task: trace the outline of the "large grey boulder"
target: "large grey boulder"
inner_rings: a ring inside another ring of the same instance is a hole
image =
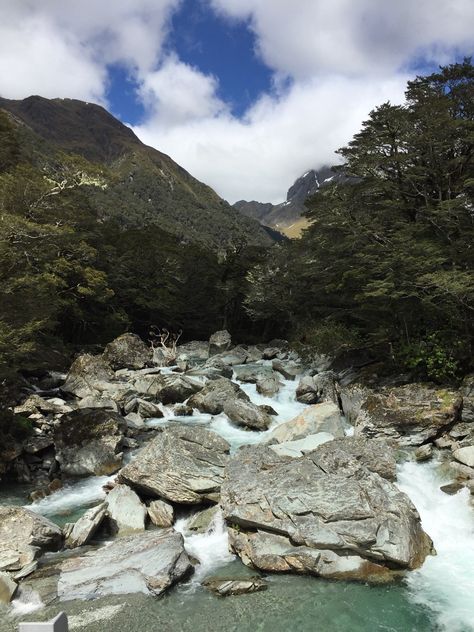
[[[255,430],[267,430],[271,423],[271,416],[265,410],[251,402],[235,398],[227,401],[224,405],[224,412],[232,422],[240,426],[246,427]]]
[[[106,516],[106,504],[102,503],[99,505],[91,508],[84,513],[74,524],[66,525],[65,530],[65,543],[67,548],[74,548],[82,546],[88,543],[93,537],[103,522]]]
[[[95,356],[88,354],[78,356],[71,366],[65,382],[61,388],[63,391],[74,395],[79,398],[83,398],[92,395],[97,395],[106,390],[105,384],[112,382],[115,378],[115,374],[110,365],[104,360],[102,356]]]
[[[272,371],[271,376],[270,374],[259,379],[256,384],[256,389],[258,393],[264,396],[269,397],[273,397],[280,391],[281,383],[277,373]]]
[[[327,442],[334,440],[334,436],[326,432],[320,432],[320,433],[309,435],[301,439],[270,445],[271,448],[276,454],[284,456],[289,456],[293,458],[298,458],[313,451],[319,446]]]
[[[267,438],[267,442],[276,442],[280,443],[302,439],[307,436],[323,432],[331,434],[335,438],[344,436],[343,424],[339,409],[336,405],[330,402],[327,402],[307,407],[295,418],[278,426],[271,432]]]
[[[297,376],[302,374],[303,368],[299,363],[293,360],[284,360],[275,359],[272,363],[272,368],[283,376],[286,380],[294,380]]]
[[[166,429],[146,444],[129,464],[120,471],[119,477],[120,481],[139,491],[154,497],[158,497],[179,504],[199,504],[205,500],[217,501],[224,474],[224,468],[228,460],[229,444],[218,435],[201,427],[193,427],[177,425]]]
[[[141,369],[151,362],[152,356],[152,350],[137,335],[130,333],[126,333],[111,341],[105,348],[103,355],[103,359],[115,370],[126,368],[129,369]]]
[[[145,530],[145,520],[147,516],[147,509],[138,496],[132,489],[125,485],[117,484],[108,494],[105,502],[107,509],[107,515],[114,531],[121,536],[128,535]]]
[[[226,378],[220,378],[207,383],[201,391],[191,397],[188,402],[188,405],[199,410],[201,412],[216,415],[223,412],[226,402],[232,399],[239,399],[245,401],[250,401],[248,396],[237,384]]]
[[[236,366],[243,364],[247,361],[248,355],[247,351],[242,347],[234,347],[234,348],[225,352],[214,354],[205,363],[205,367]]]
[[[8,573],[4,572],[0,572],[0,603],[8,604],[14,596],[18,586]]]
[[[61,601],[90,599],[111,595],[138,593],[160,595],[169,587],[191,572],[192,567],[185,551],[181,534],[170,530],[156,530],[121,538],[109,545],[63,562],[58,584],[58,594]]]
[[[114,412],[101,409],[85,409],[75,411],[63,416],[54,430],[54,443],[56,451],[56,459],[59,463],[63,474],[71,476],[109,475],[117,471],[122,466],[122,456],[121,447],[127,427],[126,421],[121,416]]]
[[[152,397],[157,401],[166,404],[181,403],[194,394],[198,392],[203,388],[203,384],[199,380],[178,374],[172,374],[150,375],[145,375],[141,376],[134,381],[134,389],[140,394]]]
[[[229,332],[224,330],[213,333],[209,340],[209,357],[229,350],[232,344],[231,336]]]
[[[251,383],[255,384],[259,381],[264,379],[270,376],[274,376],[275,374],[271,367],[263,365],[253,364],[255,365],[249,365],[237,366],[234,370],[235,378],[241,382],[247,383]]]
[[[61,529],[49,520],[27,509],[16,506],[0,506],[0,571],[20,571],[40,556],[44,551],[57,551],[62,545],[63,539]]]
[[[355,422],[355,435],[370,438],[382,438],[393,442],[401,446],[418,446],[438,436],[444,431],[450,429],[456,421],[460,420],[462,405],[462,398],[458,392],[445,389],[438,389],[422,384],[410,384],[404,386],[384,389],[379,393],[372,393],[365,399]]]
[[[373,391],[365,385],[355,382],[347,384],[340,384],[339,389],[339,396],[343,413],[348,422],[352,425],[354,425],[363,403]]]
[[[308,573],[336,579],[385,580],[391,578],[393,569],[411,569],[419,567],[432,549],[432,542],[421,527],[419,515],[408,497],[390,482],[365,466],[366,455],[370,454],[370,442],[366,442],[361,459],[357,458],[357,446],[347,438],[323,444],[308,455],[298,459],[278,456],[268,447],[247,447],[242,449],[229,461],[221,493],[221,505],[228,527],[231,548],[238,554],[244,563],[265,571]]]
[[[327,401],[338,404],[338,393],[335,375],[332,371],[327,371],[311,376],[304,376],[300,381],[296,390],[296,400],[309,405]]]
[[[467,446],[456,449],[453,453],[454,458],[461,463],[471,468],[474,468],[474,445],[470,446]]]

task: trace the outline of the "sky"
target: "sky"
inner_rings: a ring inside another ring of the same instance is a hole
[[[220,195],[232,203],[240,199],[277,203],[284,200],[289,185],[306,170],[337,162],[335,150],[348,142],[374,107],[386,101],[402,103],[407,80],[474,53],[474,0],[223,0],[0,0],[0,96],[19,100],[35,93],[50,98],[75,98],[101,104],[133,129],[142,141],[166,153],[196,177],[212,186]]]

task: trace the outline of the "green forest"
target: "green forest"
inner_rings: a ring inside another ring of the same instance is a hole
[[[266,247],[251,245],[244,236],[218,247],[166,231],[159,223],[131,226],[98,212],[99,199],[113,177],[106,166],[73,154],[55,151],[45,158],[6,112],[0,112],[0,375],[10,379],[19,371],[65,366],[75,351],[103,345],[125,330],[134,331],[146,338],[152,325],[183,332],[183,339],[204,338],[217,329],[228,328],[237,339],[244,341],[283,336],[311,351],[335,355],[350,348],[377,348],[386,364],[422,378],[442,382],[456,379],[473,368],[474,254],[474,67],[469,59],[408,83],[404,105],[385,103],[374,109],[350,143],[338,151],[342,162],[336,167],[346,178],[324,188],[308,201],[307,218],[312,222],[300,240],[287,241]]]

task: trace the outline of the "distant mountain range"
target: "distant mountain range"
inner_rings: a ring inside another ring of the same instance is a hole
[[[289,188],[285,202],[276,205],[269,203],[242,200],[235,203],[234,207],[247,216],[258,220],[261,224],[275,229],[285,234],[289,237],[299,237],[302,231],[308,224],[307,219],[302,216],[306,208],[305,203],[306,199],[318,192],[321,187],[335,180],[339,180],[342,176],[334,171],[329,167],[323,167],[317,171],[313,170],[308,171],[296,180],[293,185]]]
[[[217,195],[210,187],[198,181],[166,155],[142,143],[132,131],[100,106],[71,99],[48,99],[38,96],[32,96],[22,100],[9,100],[0,98],[0,108],[8,111],[21,134],[21,149],[27,159],[46,171],[52,167],[75,155],[81,156],[91,168],[103,168],[104,187],[90,187],[90,199],[99,219],[113,219],[125,228],[140,228],[153,224],[181,239],[218,249],[233,243],[244,243],[255,246],[269,246],[282,236],[253,219],[242,214]]]

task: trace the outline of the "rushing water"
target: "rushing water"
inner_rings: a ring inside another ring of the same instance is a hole
[[[440,485],[451,480],[445,469],[437,461],[422,465],[406,459],[398,468],[398,485],[412,500],[420,513],[424,529],[431,535],[438,555],[428,558],[422,568],[408,574],[404,581],[388,586],[371,586],[347,582],[330,582],[308,577],[277,575],[268,577],[269,587],[266,592],[224,599],[215,596],[202,589],[200,583],[207,575],[240,576],[251,573],[228,550],[227,534],[222,516],[219,512],[205,534],[192,534],[187,527],[189,516],[180,518],[174,527],[183,534],[188,553],[199,562],[196,572],[189,581],[176,587],[159,600],[137,595],[111,597],[94,602],[93,607],[78,601],[60,605],[70,615],[70,629],[90,632],[153,631],[194,632],[209,631],[270,632],[323,630],[327,632],[474,632],[474,515],[466,489],[450,497],[439,490]],[[68,486],[29,507],[61,524],[76,519],[84,510],[104,498],[103,486],[110,478],[92,477]],[[269,433],[249,431],[232,425],[225,415],[214,416],[199,414],[188,417],[174,417],[171,410],[164,409],[164,418],[147,422],[151,427],[174,423],[201,424],[225,437],[234,452],[239,446],[260,442]],[[271,429],[299,414],[305,407],[294,398],[295,382],[285,381],[279,394],[274,398],[261,397],[251,383],[241,385],[254,403],[271,405],[277,412]],[[27,596],[16,600],[12,610],[0,612],[0,632],[16,631],[18,617],[32,620],[31,612],[42,605],[36,597]],[[18,487],[0,496],[0,504],[23,504],[22,495],[30,490]],[[58,605],[35,612],[34,618],[40,620],[55,616]]]

